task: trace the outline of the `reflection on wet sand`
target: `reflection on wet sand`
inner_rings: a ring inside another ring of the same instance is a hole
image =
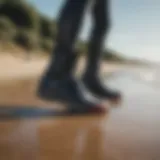
[[[21,120],[23,121],[7,122],[0,123],[0,131],[1,129],[0,136],[0,155],[1,159],[8,160],[24,159],[25,160],[29,159],[33,160],[36,155],[36,150],[38,149],[37,132],[36,134],[37,130],[35,123],[31,121],[26,121],[28,122]]]
[[[100,116],[75,116],[71,117],[67,116],[59,117],[53,117],[34,119],[25,119],[1,121],[0,124],[0,159],[5,160],[54,160],[52,159],[59,160],[160,160],[160,115],[159,117],[160,109],[159,90],[154,90],[154,89],[132,80],[123,79],[123,84],[121,78],[116,77],[116,79],[112,85],[120,89],[126,85],[131,86],[124,90],[123,89],[124,98],[121,107],[112,109],[108,114]],[[136,90],[135,86],[139,86]]]
[[[122,160],[126,159],[141,160],[149,160],[153,159],[158,160],[160,157],[159,151],[160,143],[158,140],[160,131],[155,130],[157,126],[145,125],[141,124],[137,121],[127,119],[118,117],[121,115],[116,115],[112,117],[112,115],[105,116],[75,117],[66,117],[54,119],[38,120],[25,120],[10,122],[4,122],[0,124],[1,133],[0,134],[0,155],[3,160],[12,160],[16,159],[21,160],[33,159],[44,160],[50,160],[54,159],[63,160],[63,159],[68,160],[77,160],[81,159],[86,160],[98,160],[115,159]]]
[[[103,158],[102,151],[103,150],[101,144],[101,133],[100,126],[102,119],[103,118],[95,117],[83,117],[79,118],[69,118],[65,120],[65,119],[58,121],[58,124],[52,125],[52,124],[48,126],[45,125],[40,127],[40,139],[41,147],[42,159],[46,159],[44,158],[50,159],[51,157],[57,159],[68,159],[66,160],[75,159],[101,159]],[[61,141],[56,141],[56,139],[58,139]]]

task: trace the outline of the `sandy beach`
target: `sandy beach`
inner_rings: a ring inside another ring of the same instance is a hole
[[[3,53],[4,54],[0,55],[0,78],[1,82],[3,80],[15,79],[31,77],[36,77],[42,74],[46,67],[47,67],[49,60],[49,58],[47,57],[33,57],[29,60],[24,57],[19,56],[15,56],[11,54]],[[118,70],[122,70],[120,69],[126,68],[126,65],[113,63],[102,62],[101,69],[102,74],[106,72],[112,72]],[[85,60],[81,58],[76,66],[78,71],[80,71],[84,69],[85,65]],[[127,68],[134,68],[137,66],[131,65],[127,65]]]
[[[160,90],[153,86],[131,76],[127,72],[124,74],[117,74],[105,83],[122,91],[123,97],[122,104],[116,107],[112,107],[107,114],[103,115],[77,116],[59,116],[32,118],[23,118],[23,117],[16,119],[0,119],[0,159],[5,160],[58,160],[160,160],[160,155],[159,151],[160,145],[160,99],[159,101]],[[47,59],[39,59],[28,61],[8,55],[0,57],[0,110],[1,112],[3,107],[24,107],[32,108],[32,107],[48,109],[49,108],[57,110],[57,103],[48,103],[38,99],[35,94],[37,82],[44,70],[47,64]],[[121,70],[125,68],[134,68],[130,66],[111,64],[102,64],[102,72],[105,73]],[[83,64],[81,61],[78,69],[82,69]]]

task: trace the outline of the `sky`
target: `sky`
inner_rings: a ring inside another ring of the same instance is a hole
[[[106,38],[105,47],[110,48],[115,50],[124,56],[131,57],[129,58],[134,58],[147,59],[145,60],[160,62],[160,0],[131,0],[133,1],[125,0],[111,0],[111,29],[109,34]],[[65,1],[66,0],[26,0],[33,4],[40,11],[45,14],[51,17],[56,19],[60,8]],[[89,35],[92,21],[89,10],[88,10],[86,14],[84,24],[80,34],[81,39],[87,39]]]

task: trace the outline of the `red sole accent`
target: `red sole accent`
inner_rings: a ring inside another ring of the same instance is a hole
[[[107,111],[104,107],[100,105],[96,105],[96,106],[90,108],[88,112],[91,113],[106,113]]]

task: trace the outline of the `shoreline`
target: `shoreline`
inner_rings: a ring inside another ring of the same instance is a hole
[[[44,71],[47,66],[48,62],[49,61],[47,57],[34,57],[30,60],[26,60],[12,56],[11,54],[7,54],[6,52],[6,55],[0,55],[0,81],[7,81],[30,78],[38,77],[42,75]],[[101,74],[108,73],[123,69],[128,68],[142,68],[143,66],[134,65],[130,65],[113,63],[109,62],[110,63],[102,62],[101,69]],[[77,69],[78,74],[82,72],[85,66],[85,61],[81,58],[78,63],[77,66],[78,66]]]

